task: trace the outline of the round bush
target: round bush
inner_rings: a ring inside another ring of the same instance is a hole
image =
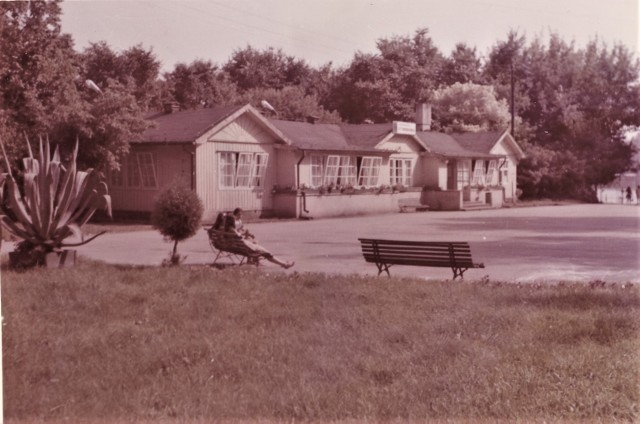
[[[188,188],[182,185],[172,185],[163,190],[158,197],[155,203],[151,218],[152,226],[160,232],[163,236],[167,237],[176,242],[184,240],[194,235],[200,226],[201,220],[203,213],[203,205],[197,194]]]

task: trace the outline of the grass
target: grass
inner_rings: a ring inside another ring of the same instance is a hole
[[[377,422],[381,421],[564,422],[631,422],[639,418],[640,289],[632,286],[587,285],[521,286],[488,282],[426,282],[414,279],[272,273],[247,267],[221,270],[201,266],[165,268],[119,267],[84,261],[72,269],[16,273],[2,269],[5,409],[6,423],[76,422],[201,423],[224,420],[231,422],[316,421]]]

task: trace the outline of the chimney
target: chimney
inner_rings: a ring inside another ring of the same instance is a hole
[[[164,113],[166,114],[170,114],[179,111],[179,104],[176,102],[168,102],[163,104]]]
[[[430,104],[422,103],[417,105],[416,110],[416,127],[417,131],[431,131],[432,110],[432,106]]]

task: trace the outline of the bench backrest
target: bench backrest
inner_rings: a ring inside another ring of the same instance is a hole
[[[429,242],[411,241],[366,239],[360,238],[363,256],[367,262],[383,262],[404,265],[414,265],[440,267],[473,267],[470,247],[467,242]]]

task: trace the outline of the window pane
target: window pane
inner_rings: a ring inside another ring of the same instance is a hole
[[[372,186],[377,185],[380,163],[381,165],[381,158],[365,157],[362,160],[359,181],[358,185],[365,186]]]
[[[127,187],[140,187],[140,173],[137,161],[137,157],[134,155],[132,155],[127,158]]]
[[[238,157],[238,161],[236,171],[236,187],[249,187],[251,179],[253,153],[240,153]]]
[[[268,159],[268,154],[256,153],[254,159],[254,163],[252,173],[252,187],[262,187],[264,183],[264,178],[266,171]]]
[[[124,174],[122,166],[119,170],[112,170],[109,172],[110,178],[109,180],[112,187],[122,187],[124,184]]]
[[[486,181],[488,185],[496,185],[497,183],[497,161],[495,160],[490,160],[488,166],[488,168],[486,176]]]
[[[338,183],[339,156],[328,156],[326,168],[325,173],[325,185],[335,184],[334,185]]]
[[[484,161],[482,160],[476,160],[471,184],[474,185],[484,185]]]
[[[355,158],[348,156],[340,156],[340,166],[338,182],[339,185],[352,185],[352,186],[356,184],[356,171]]]
[[[137,158],[142,182],[142,186],[146,188],[152,188],[156,187],[156,177],[155,166],[152,153],[138,153]]]
[[[403,163],[403,168],[402,172],[403,178],[401,184],[405,186],[411,186],[412,184],[412,180],[411,176],[412,172],[411,160],[404,160]]]
[[[318,187],[322,185],[323,177],[323,156],[313,155],[315,156],[311,156],[311,187]]]
[[[220,187],[233,187],[234,185],[235,174],[236,154],[231,152],[221,152],[219,155],[219,181]]]

